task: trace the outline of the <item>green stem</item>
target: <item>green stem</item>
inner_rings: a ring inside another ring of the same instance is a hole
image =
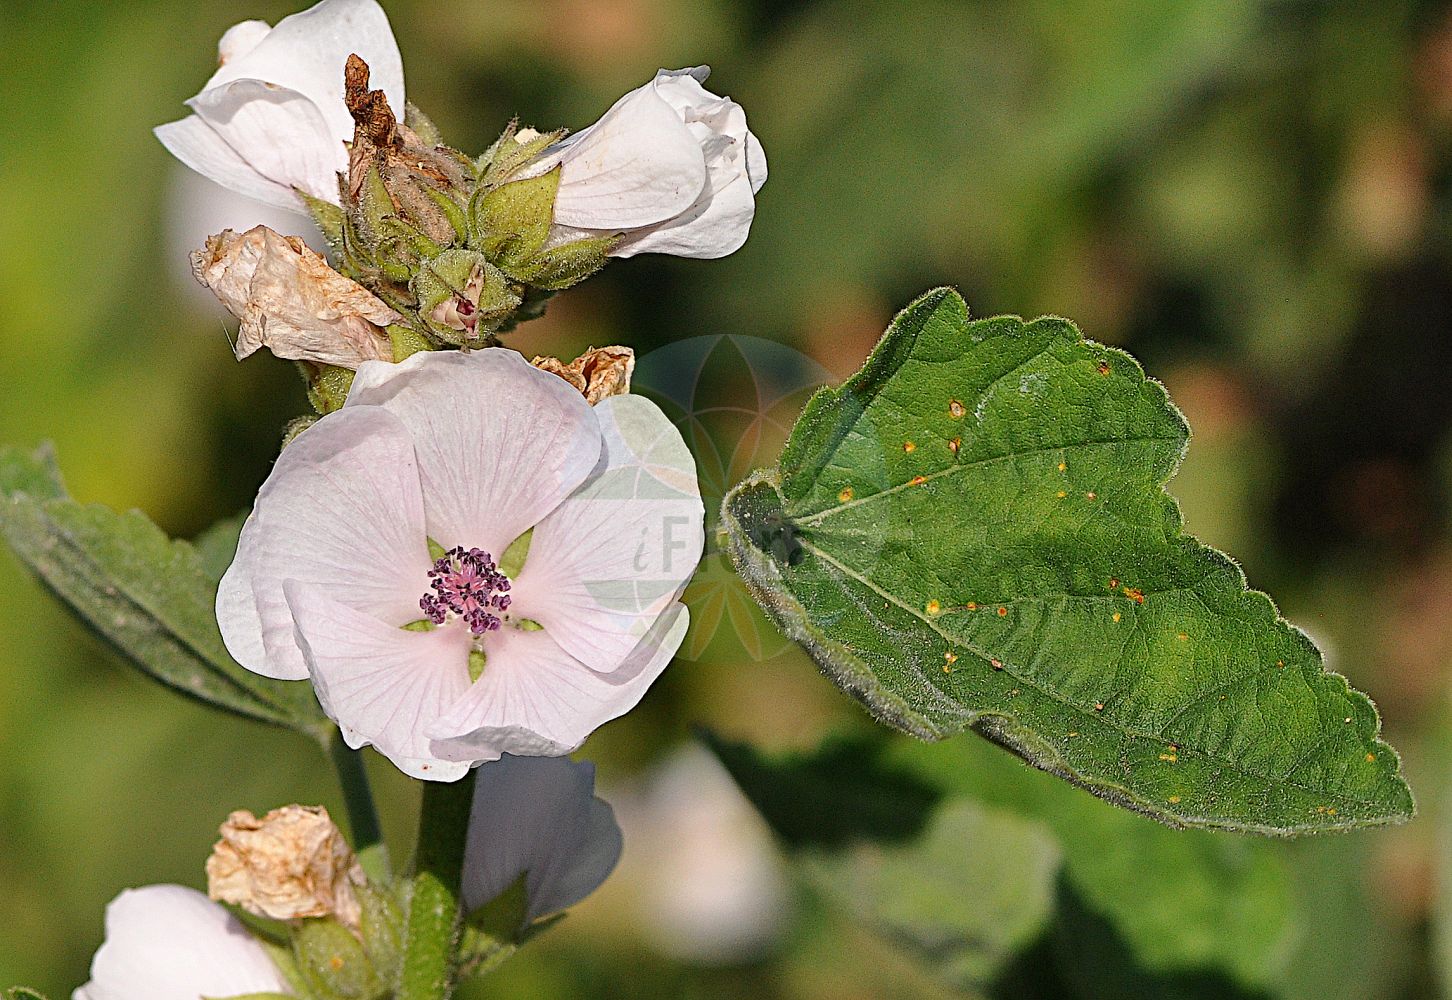
[[[459,892],[475,773],[471,770],[465,777],[454,783],[424,782],[415,863],[415,874],[405,934],[404,953],[396,1000],[446,1000],[452,995],[458,944],[461,906]]]
[[[338,730],[334,730],[329,746],[329,754],[335,768],[344,798],[354,850],[369,879],[386,886],[391,879],[389,860],[361,753],[348,747]]]

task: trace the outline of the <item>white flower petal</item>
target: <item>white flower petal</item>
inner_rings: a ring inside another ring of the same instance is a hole
[[[218,44],[218,65],[223,66],[248,54],[272,31],[271,25],[261,20],[247,20],[234,25],[224,33]]]
[[[692,205],[707,184],[705,161],[699,146],[674,109],[656,94],[653,82],[624,95],[597,123],[583,130],[542,162],[541,166],[561,163],[561,176],[554,217],[560,225],[613,231],[661,223]]]
[[[594,407],[604,433],[605,459],[585,483],[535,527],[526,564],[512,587],[511,613],[538,621],[564,650],[597,672],[608,673],[628,656],[664,610],[673,604],[698,565],[704,544],[703,515],[695,463],[678,430],[655,404],[641,396],[621,395],[604,399]]]
[[[746,137],[747,157],[747,167],[753,194],[757,193],[764,184],[768,175],[767,161],[764,150],[758,138],[752,133],[748,132]]]
[[[576,904],[603,883],[618,862],[622,847],[621,831],[608,804],[594,796],[594,766],[564,758],[505,756],[478,769],[467,839],[461,891],[466,911],[477,909],[493,900],[526,873],[527,908],[526,923]]]
[[[240,79],[206,89],[186,104],[260,175],[285,186],[296,187],[317,198],[338,203],[338,174],[347,170],[347,153],[343,139],[331,132],[322,109],[312,99],[297,91],[260,80]]]
[[[402,118],[405,102],[402,60],[385,12],[374,0],[324,0],[307,10],[287,16],[243,54],[227,59],[207,83],[203,91],[240,80],[260,81],[296,92],[311,101],[321,113],[328,134],[336,145],[352,137],[352,121],[344,101],[344,68],[348,55],[356,52],[370,67],[370,87],[383,90],[397,117]],[[250,157],[250,149],[236,147]],[[326,197],[336,198],[336,191]]]
[[[401,363],[367,362],[359,368],[342,413],[358,405],[381,406],[398,417],[413,438],[422,482],[429,535],[445,547],[479,547],[498,559],[507,545],[560,504],[589,474],[601,456],[600,424],[586,400],[563,379],[530,366],[516,351],[498,348],[469,352],[418,352]]]
[[[751,181],[738,169],[728,174],[713,169],[711,185],[721,181],[721,187],[708,186],[708,192],[688,210],[660,225],[626,233],[609,254],[614,257],[627,258],[643,253],[662,253],[697,259],[716,259],[733,253],[746,242],[754,216],[755,206]]]
[[[426,734],[429,723],[444,713],[469,687],[467,660],[471,638],[463,628],[449,627],[417,632],[396,627],[325,596],[318,588],[289,580],[282,585],[319,699],[328,715],[337,721],[350,747],[372,744],[410,777],[451,782],[462,776],[471,764],[451,762],[437,757]]]
[[[506,753],[530,756],[559,756],[574,751],[594,729],[630,710],[669,663],[685,635],[689,617],[683,604],[670,606],[621,665],[609,674],[597,673],[564,651],[547,631],[528,631],[507,627],[487,638],[485,650],[488,657],[483,674],[430,729],[434,751],[445,759],[470,761],[493,760]]]
[[[417,603],[426,586],[431,559],[427,550],[422,496],[412,442],[398,418],[377,407],[351,407],[326,416],[295,439],[282,453],[242,530],[236,558],[222,579],[217,601],[218,623],[229,651],[244,667],[267,676],[296,680],[309,676],[306,663],[295,641],[293,621],[281,589],[284,579],[316,585],[324,594],[398,626],[423,617]]]
[[[230,190],[272,206],[297,211],[300,201],[288,186],[262,175],[196,114],[183,119],[156,127],[153,132],[165,148],[191,169]]]
[[[289,994],[293,993],[261,943],[229,912],[193,889],[175,885],[156,885],[122,892],[106,909],[106,940],[93,958],[90,981],[74,992],[73,1000],[198,1000],[202,997],[226,997],[265,992]]]

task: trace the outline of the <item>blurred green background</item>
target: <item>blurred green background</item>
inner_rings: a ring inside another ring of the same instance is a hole
[[[959,285],[976,313],[1066,314],[1095,339],[1127,347],[1167,384],[1196,432],[1184,469],[1171,485],[1193,532],[1230,553],[1379,705],[1422,808],[1406,827],[1292,844],[1182,835],[1202,881],[1250,887],[1210,904],[1190,894],[1157,910],[1112,901],[1166,886],[1186,870],[1122,855],[1076,869],[1077,886],[1160,979],[1130,987],[1095,978],[1074,995],[1257,996],[1400,998],[1446,996],[1452,933],[1443,923],[1452,767],[1452,536],[1452,13],[1440,3],[1237,0],[899,0],[881,5],[825,0],[432,0],[385,0],[404,54],[410,95],[462,150],[480,151],[515,113],[531,125],[581,127],[659,67],[712,63],[712,89],[741,101],[771,163],[750,242],[719,263],[648,257],[616,263],[514,335],[526,355],[628,342],[642,355],[641,381],[688,417],[709,493],[770,460],[812,381],[851,373],[899,306],[934,283]],[[234,362],[222,312],[189,280],[184,255],[209,232],[262,218],[186,173],[150,136],[211,73],[217,37],[236,19],[289,14],[290,3],[6,1],[0,7],[0,83],[7,119],[0,162],[0,442],[54,441],[75,497],[147,513],[178,536],[245,508],[269,469],[284,422],[307,406],[289,365],[266,356]],[[775,750],[813,748],[826,733],[865,732],[871,725],[755,614],[716,554],[689,593],[695,622],[684,653],[639,709],[586,744],[627,833],[625,860],[607,887],[470,996],[863,998],[952,996],[899,952],[800,887],[758,819],[690,734],[696,724]],[[61,998],[85,978],[107,901],[124,887],[162,881],[203,885],[201,864],[227,811],[302,801],[339,805],[325,761],[302,739],[221,716],[144,682],[71,621],[6,554],[0,560],[0,985],[27,982]],[[985,801],[1053,813],[1061,842],[1142,827],[964,737],[938,748],[888,747],[956,768]],[[374,758],[389,836],[407,850],[413,789]]]

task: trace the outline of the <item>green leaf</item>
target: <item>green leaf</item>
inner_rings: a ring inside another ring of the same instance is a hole
[[[1282,846],[1251,838],[1229,838],[1204,831],[1176,831],[1084,795],[985,743],[965,740],[935,747],[905,739],[831,740],[812,754],[766,758],[749,748],[706,736],[709,744],[786,845],[802,876],[839,906],[949,981],[965,984],[943,960],[947,950],[925,947],[929,933],[906,934],[887,917],[917,904],[852,882],[852,873],[884,859],[916,859],[917,870],[891,867],[893,879],[907,895],[937,900],[920,915],[924,926],[934,911],[946,915],[942,931],[966,932],[956,913],[987,891],[970,877],[969,863],[950,854],[935,862],[924,861],[939,849],[935,826],[971,803],[986,817],[1010,817],[1034,837],[1049,837],[1057,864],[1051,904],[1018,914],[1024,928],[973,973],[979,988],[995,996],[1239,997],[1264,988],[1279,976],[1296,929]],[[1012,853],[1016,840],[999,835],[955,838],[960,853],[983,852],[1020,891],[1041,902],[1045,891]],[[826,841],[797,834],[810,814],[842,818],[886,791],[878,811],[897,813],[899,824],[862,823],[851,836]],[[839,880],[827,887],[814,881],[827,858]],[[893,790],[912,789],[889,807]]]
[[[330,731],[308,685],[277,681],[251,673],[232,661],[220,637],[214,610],[217,583],[235,545],[235,521],[213,529],[199,540],[200,548],[168,538],[140,512],[119,513],[100,506],[84,506],[67,497],[44,451],[32,457],[7,447],[0,450],[0,532],[22,561],[65,603],[115,649],[154,678],[180,692],[243,716],[288,727],[321,739]]]
[[[755,474],[726,497],[721,518],[734,563],[759,602],[788,634],[807,648],[824,672],[886,724],[931,741],[971,728],[1092,793],[1170,824],[1288,835],[1401,821],[1415,810],[1395,752],[1378,738],[1379,719],[1370,701],[1325,667],[1309,638],[1281,619],[1268,596],[1250,590],[1234,562],[1183,533],[1178,507],[1164,489],[1185,448],[1189,430],[1165,394],[1127,354],[1087,342],[1067,320],[1002,317],[971,322],[958,294],[941,288],[923,296],[898,316],[861,371],[839,389],[823,389],[806,405],[776,468]]]
[[[30,988],[29,987],[13,987],[6,991],[5,996],[5,1000],[47,1000],[47,998],[40,992]]]

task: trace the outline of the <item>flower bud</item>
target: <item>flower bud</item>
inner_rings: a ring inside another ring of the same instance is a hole
[[[593,405],[608,397],[628,393],[635,362],[634,352],[630,347],[613,346],[602,348],[591,348],[568,365],[556,358],[536,356],[531,362],[534,366],[563,378],[583,394],[588,402]]]
[[[208,239],[204,248],[192,254],[192,273],[241,321],[234,350],[240,360],[264,346],[280,357],[354,369],[367,360],[392,360],[393,349],[385,328],[403,317],[360,285],[338,273],[298,238],[283,236],[261,225],[239,235],[229,229]]]
[[[256,915],[281,920],[331,916],[346,927],[358,928],[360,911],[354,887],[365,879],[362,869],[325,808],[291,805],[269,812],[260,820],[247,810],[234,811],[220,828],[221,837],[206,864],[209,896],[215,900],[235,904]]]

